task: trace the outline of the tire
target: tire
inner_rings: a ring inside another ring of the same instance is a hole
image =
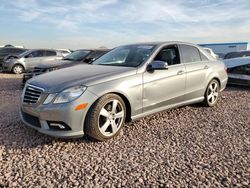
[[[126,107],[124,102],[120,96],[113,94],[107,94],[98,99],[91,107],[88,112],[86,119],[84,128],[84,132],[89,136],[97,140],[101,141],[105,141],[114,137],[119,133],[124,123],[126,116]]]
[[[216,105],[218,101],[219,96],[220,86],[219,82],[215,79],[214,79],[210,81],[207,87],[205,94],[204,105],[208,107],[212,107]]]
[[[12,67],[12,72],[15,74],[22,74],[24,71],[24,67],[21,65],[14,65],[13,69]]]

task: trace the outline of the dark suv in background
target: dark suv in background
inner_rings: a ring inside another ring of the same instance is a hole
[[[240,51],[236,52],[231,52],[227,53],[224,57],[224,59],[230,59],[235,58],[246,57],[250,57],[250,51]]]
[[[44,73],[59,69],[65,68],[76,65],[84,63],[91,63],[109,51],[111,50],[107,49],[96,49],[92,50],[80,49],[82,50],[77,50],[68,55],[61,60],[59,61],[54,61],[53,63],[47,64],[41,64],[36,67],[25,74],[23,76],[23,84],[29,79],[35,76],[37,76]]]
[[[0,69],[2,68],[2,64],[5,57],[10,55],[14,55],[15,56],[20,54],[28,50],[23,48],[7,47],[3,47],[1,48],[0,49]]]

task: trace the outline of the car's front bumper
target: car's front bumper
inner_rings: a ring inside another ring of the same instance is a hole
[[[82,137],[84,134],[84,123],[88,110],[93,102],[97,99],[97,96],[86,90],[82,96],[76,100],[69,103],[59,104],[53,104],[43,105],[41,104],[36,106],[28,105],[22,103],[20,111],[20,115],[23,122],[27,125],[37,130],[42,133],[55,137],[65,137],[69,138]],[[52,128],[49,125],[50,122],[62,123],[70,128],[66,130],[62,129],[63,130],[56,130]],[[76,110],[76,107],[80,104],[84,103],[88,103],[87,107],[81,110]]]

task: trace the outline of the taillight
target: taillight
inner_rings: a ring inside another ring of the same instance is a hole
[[[227,74],[227,72],[228,70],[226,66],[224,64],[224,69]]]

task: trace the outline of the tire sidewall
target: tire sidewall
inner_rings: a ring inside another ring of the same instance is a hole
[[[205,104],[210,107],[212,107],[216,105],[218,101],[220,94],[220,85],[218,81],[214,79],[210,81],[207,87],[205,95]],[[209,86],[213,83],[216,82],[218,86],[218,95],[216,100],[212,105],[209,101],[208,98]]]
[[[84,130],[87,134],[89,136],[96,139],[101,141],[105,141],[110,139],[118,135],[120,132],[124,124],[126,117],[126,106],[124,102],[120,96],[113,94],[107,94],[97,100],[91,107],[87,115],[86,122],[84,126]],[[124,117],[120,126],[118,130],[115,134],[111,136],[107,136],[103,135],[99,129],[99,117],[101,109],[108,103],[114,99],[118,100],[121,104],[124,110]]]

